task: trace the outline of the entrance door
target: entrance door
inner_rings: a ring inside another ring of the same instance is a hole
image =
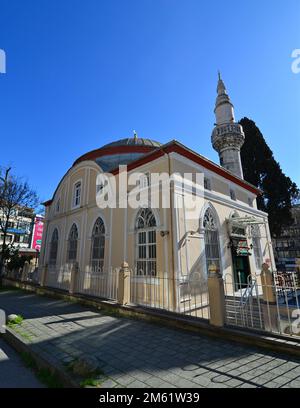
[[[248,256],[238,256],[235,252],[234,250],[232,251],[233,267],[235,286],[235,287],[237,291],[240,287],[244,287],[247,286],[248,282],[248,277],[250,274],[250,269]]]

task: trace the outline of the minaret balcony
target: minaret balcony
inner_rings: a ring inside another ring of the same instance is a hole
[[[229,124],[217,125],[214,129],[212,135],[213,136],[218,136],[229,133],[235,133],[244,135],[244,133],[241,125],[237,123],[231,123],[233,124]]]
[[[215,150],[220,151],[226,148],[230,147],[240,149],[244,142],[245,137],[242,126],[237,123],[227,123],[229,124],[216,125],[212,133],[212,143]]]

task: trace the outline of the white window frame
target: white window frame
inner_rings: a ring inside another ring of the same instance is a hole
[[[82,194],[82,179],[80,179],[73,183],[72,206],[72,209],[79,208],[81,204]],[[80,191],[79,198],[79,202],[80,203],[76,204],[76,187],[79,183],[80,185]]]
[[[143,209],[145,210],[150,210],[155,220],[155,226],[148,226],[145,228],[138,228],[137,222],[141,209],[138,213],[135,220],[135,236],[136,234],[135,243],[136,250],[135,269],[135,276],[141,278],[156,278],[158,273],[157,268],[157,241],[156,236],[157,228],[157,222],[155,214],[151,208]],[[138,269],[138,263],[144,263],[146,269],[143,274],[139,272],[143,269]],[[139,248],[144,247],[146,252],[144,257],[139,257]],[[149,236],[150,233],[154,234],[154,240],[150,241]],[[139,238],[144,235],[145,239],[144,242],[139,242]],[[150,257],[151,251],[155,251],[155,257]],[[154,269],[149,270],[149,266],[153,268],[152,264],[154,265]],[[153,270],[153,274],[148,272]]]

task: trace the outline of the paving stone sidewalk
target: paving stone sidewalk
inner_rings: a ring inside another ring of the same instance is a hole
[[[300,360],[255,348],[219,340],[135,320],[103,314],[76,304],[28,293],[18,290],[6,290],[0,292],[0,307],[8,313],[21,314],[25,319],[19,328],[35,349],[54,364],[66,364],[83,355],[91,355],[97,358],[106,378],[101,387],[109,388],[114,387],[144,388],[155,387],[180,388],[184,387],[195,388],[238,388],[251,387],[300,388]]]

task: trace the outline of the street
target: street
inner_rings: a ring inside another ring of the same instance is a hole
[[[24,364],[21,359],[15,351],[0,337],[0,388],[42,388],[44,387],[36,377],[34,373],[30,369],[26,368]]]

